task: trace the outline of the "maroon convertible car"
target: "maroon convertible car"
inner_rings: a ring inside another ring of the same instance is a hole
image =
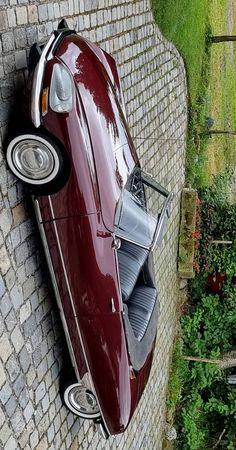
[[[104,51],[67,28],[64,19],[44,47],[35,43],[30,52],[29,67],[30,74],[24,100],[24,114],[30,126],[23,127],[8,140],[6,154],[9,167],[16,176],[30,186],[40,231],[76,378],[65,385],[64,400],[69,410],[80,417],[93,419],[104,436],[123,432],[129,423],[147,382],[152,362],[159,309],[152,264],[152,251],[155,245],[161,242],[169,215],[172,196],[149,175],[142,171],[126,124],[124,103],[119,79],[114,59]]]

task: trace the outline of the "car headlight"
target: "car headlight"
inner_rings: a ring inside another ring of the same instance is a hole
[[[71,75],[69,71],[65,69],[63,65],[59,64],[54,64],[50,88],[50,92],[49,101],[50,106],[53,111],[60,113],[68,112],[72,110],[73,104],[74,83]]]

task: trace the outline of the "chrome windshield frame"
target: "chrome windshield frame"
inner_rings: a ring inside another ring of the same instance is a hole
[[[134,244],[149,251],[153,251],[157,243],[164,225],[165,218],[169,218],[170,212],[170,206],[174,196],[173,192],[168,191],[161,185],[150,175],[142,170],[137,165],[131,175],[134,175],[137,170],[140,170],[142,179],[146,185],[157,191],[162,195],[166,197],[161,210],[153,236],[153,241],[148,247],[132,239],[124,237],[124,235],[119,233],[119,231],[117,228],[114,234],[117,237],[123,240]]]
[[[150,248],[151,252],[154,249],[161,234],[162,229],[164,225],[164,222],[166,215],[168,219],[170,214],[169,212],[170,210],[170,206],[173,199],[174,195],[171,191],[166,199],[161,212],[154,235],[153,243],[152,244]]]

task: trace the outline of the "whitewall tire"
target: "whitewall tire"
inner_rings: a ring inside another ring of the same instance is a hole
[[[86,388],[83,384],[77,382],[69,385],[65,388],[64,393],[64,401],[69,410],[76,415],[82,418],[87,419],[96,419],[101,416],[100,411],[96,397],[91,390]]]
[[[61,159],[57,147],[40,135],[30,134],[24,134],[17,136],[11,140],[7,147],[6,156],[9,167],[17,178],[32,186],[44,186],[55,181],[59,174],[61,169]]]

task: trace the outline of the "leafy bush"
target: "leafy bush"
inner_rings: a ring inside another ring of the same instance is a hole
[[[203,189],[199,192],[200,203],[198,213],[199,217],[196,244],[196,254],[198,270],[195,277],[189,284],[189,297],[188,312],[181,318],[182,336],[182,353],[186,355],[208,359],[212,361],[217,360],[222,354],[236,349],[236,204],[231,204],[228,197],[228,189],[231,178],[226,174],[215,177],[214,183],[210,187]],[[189,361],[182,380],[181,401],[177,407],[177,419],[178,439],[177,448],[184,450],[211,450],[217,442],[217,449],[236,449],[236,431],[235,427],[236,409],[236,386],[229,385],[227,381],[227,374],[231,373],[233,369],[221,370],[217,364],[203,362]],[[209,275],[214,276],[223,272],[224,281],[219,295],[214,295],[209,292]],[[231,245],[214,244],[213,240],[223,240],[232,241]]]
[[[216,442],[222,430],[226,429],[223,441],[223,448],[231,448],[232,442],[236,443],[236,431],[233,425],[236,415],[236,390],[227,384],[225,373],[219,369],[218,365],[201,362],[189,362],[182,390],[181,407],[177,415],[177,425],[179,433],[178,448],[182,450],[203,450],[212,448],[212,443]],[[184,354],[216,360],[221,354],[230,351],[236,344],[236,287],[228,284],[225,289],[223,299],[216,295],[203,295],[196,304],[191,306],[188,313],[181,320],[182,329],[183,349]]]
[[[228,173],[216,176],[212,185],[199,191],[200,204],[198,209],[199,221],[198,229],[200,238],[195,249],[195,259],[197,263],[198,270],[203,273],[207,272],[211,274],[215,274],[221,272],[228,277],[231,278],[236,275],[236,229],[235,225],[236,221],[236,204],[231,204],[229,200],[229,187],[235,181]],[[217,240],[224,241],[233,241],[230,245],[216,243]],[[206,283],[206,277],[200,277],[202,286]],[[198,290],[198,280],[195,284]]]

